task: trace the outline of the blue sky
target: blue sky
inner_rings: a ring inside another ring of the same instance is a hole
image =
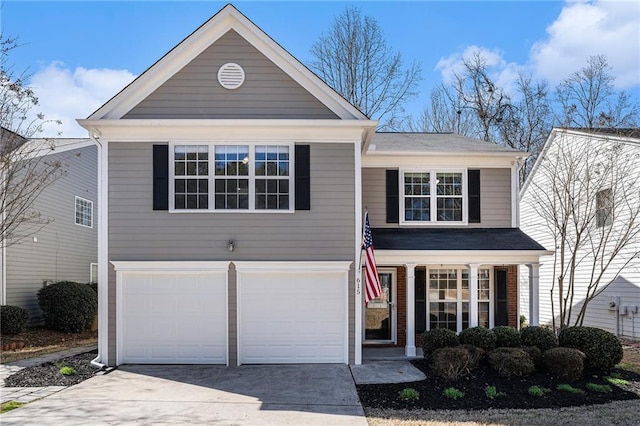
[[[408,106],[408,111],[417,115],[427,102],[431,87],[447,79],[458,67],[462,58],[479,49],[487,59],[496,80],[508,88],[520,69],[529,72],[554,84],[583,66],[588,55],[607,54],[619,87],[630,91],[637,100],[640,96],[640,1],[589,1],[416,1],[302,2],[239,1],[234,3],[238,9],[302,62],[309,62],[309,47],[330,25],[333,17],[343,11],[346,5],[356,5],[381,24],[388,42],[393,48],[402,52],[406,61],[418,60],[422,63],[423,75],[420,97]],[[42,111],[49,117],[63,120],[62,132],[67,136],[83,136],[84,132],[75,125],[73,118],[84,118],[224,6],[226,2],[192,1],[173,2],[165,1],[5,1],[0,11],[3,35],[18,36],[23,46],[13,51],[10,60],[16,70],[28,69],[33,76],[31,81],[40,98]]]

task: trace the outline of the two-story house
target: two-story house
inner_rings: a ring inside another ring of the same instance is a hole
[[[114,365],[125,363],[215,363],[231,365],[254,363],[361,363],[363,342],[405,346],[407,355],[415,354],[415,335],[426,328],[445,326],[457,329],[478,324],[517,324],[516,265],[531,264],[534,288],[537,259],[543,249],[517,229],[517,162],[522,153],[452,135],[401,135],[375,134],[376,122],[363,115],[229,4],[89,117],[79,121],[99,146],[100,207],[99,238],[99,363]],[[364,308],[360,278],[363,209],[369,208],[385,294]]]

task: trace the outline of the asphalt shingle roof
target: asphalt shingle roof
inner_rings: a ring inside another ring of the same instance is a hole
[[[544,247],[531,238],[518,228],[374,228],[372,231],[374,247],[377,250],[475,250],[497,251],[520,250],[532,251],[539,250],[545,251]]]
[[[382,132],[374,134],[369,148],[368,153],[379,152],[435,152],[450,153],[454,152],[469,153],[511,153],[516,155],[522,152],[512,148],[481,140],[450,133],[387,133]]]

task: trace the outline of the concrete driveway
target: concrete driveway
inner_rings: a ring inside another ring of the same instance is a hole
[[[97,376],[46,398],[28,404],[23,407],[0,416],[1,424],[66,424],[197,424],[260,425],[367,425],[349,368],[345,365],[314,365],[243,366],[239,367],[201,366],[124,366],[107,375]]]

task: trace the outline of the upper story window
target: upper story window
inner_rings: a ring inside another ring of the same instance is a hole
[[[402,173],[402,186],[401,190],[402,198],[402,223],[465,223],[466,219],[464,198],[466,193],[465,176],[464,171],[407,171]]]
[[[76,196],[75,199],[75,224],[91,228],[93,224],[92,215],[93,217],[93,202],[89,200]]]
[[[612,224],[613,214],[612,210],[613,204],[613,194],[611,188],[606,188],[608,189],[601,190],[596,193],[596,227],[602,227],[607,226]]]
[[[238,145],[214,144],[180,145],[172,145],[173,164],[170,190],[173,194],[173,203],[172,210],[213,211],[292,211],[291,199],[292,175],[290,170],[292,145]]]

